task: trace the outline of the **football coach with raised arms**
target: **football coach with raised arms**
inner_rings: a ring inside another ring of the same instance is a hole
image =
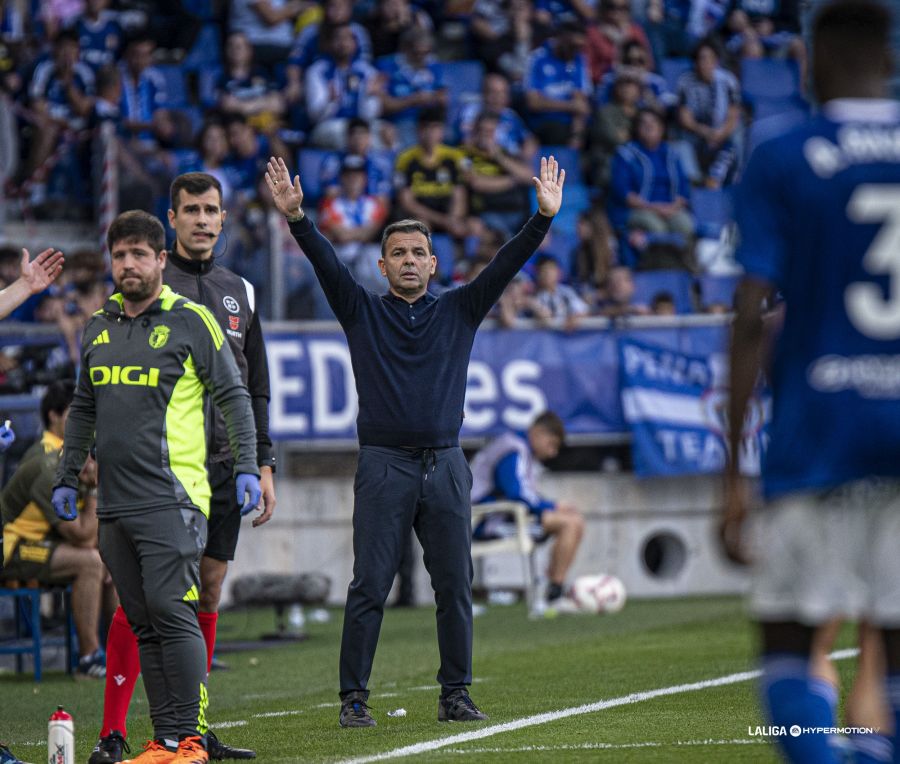
[[[277,209],[288,218],[291,232],[313,265],[319,281],[347,337],[359,402],[357,425],[360,450],[354,489],[353,535],[354,571],[346,602],[340,660],[341,726],[362,727],[375,725],[368,706],[368,684],[387,597],[397,570],[405,537],[413,527],[424,549],[424,560],[435,594],[440,667],[437,676],[441,688],[438,721],[475,721],[487,719],[470,698],[472,645],[471,474],[457,437],[462,423],[468,364],[476,330],[505,287],[540,245],[561,205],[565,174],[553,157],[541,159],[539,177],[533,178],[539,210],[471,283],[435,296],[426,290],[437,265],[428,227],[417,219],[391,223],[383,233],[379,267],[388,284],[385,294],[377,295],[359,285],[302,209],[303,193],[299,176],[292,179],[282,158],[271,158],[265,177]]]

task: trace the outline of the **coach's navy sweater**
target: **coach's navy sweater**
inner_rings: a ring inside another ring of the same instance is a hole
[[[470,283],[435,296],[428,293],[412,304],[390,293],[378,296],[359,285],[336,255],[333,247],[306,217],[290,226],[292,234],[315,268],[316,274],[335,314],[347,336],[359,402],[357,428],[360,445],[424,447],[438,448],[458,445],[458,435],[462,423],[468,364],[476,330],[509,282],[539,246],[553,219],[537,213],[528,221],[520,232],[501,248],[489,265]]]

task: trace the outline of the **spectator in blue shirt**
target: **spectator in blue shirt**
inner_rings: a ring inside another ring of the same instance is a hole
[[[473,44],[476,48],[488,71],[501,73],[517,84],[521,82],[531,51],[546,38],[553,24],[538,21],[532,0],[475,0],[469,28]]]
[[[127,42],[124,59],[120,66],[123,90],[121,108],[125,132],[141,142],[151,146],[158,141],[169,142],[174,131],[167,109],[166,81],[161,71],[152,65],[155,42],[145,33],[138,33]]]
[[[464,143],[469,141],[477,118],[482,112],[489,112],[497,116],[496,140],[501,149],[507,153],[524,161],[531,161],[536,154],[539,145],[536,138],[527,128],[519,114],[510,107],[511,98],[509,81],[502,75],[497,73],[489,73],[483,78],[481,99],[474,101],[468,101],[460,107],[456,126],[460,141]]]
[[[296,39],[292,47],[289,60],[290,64],[304,70],[313,64],[316,60],[329,52],[326,38],[330,29],[340,25],[348,25],[356,42],[355,58],[371,61],[372,57],[371,41],[367,30],[361,25],[353,21],[353,3],[349,0],[326,0],[323,4],[323,17],[322,22],[307,25]]]
[[[550,40],[531,54],[523,84],[530,124],[541,143],[547,145],[567,144],[574,149],[583,148],[587,120],[591,110],[590,99],[591,89],[587,63],[583,52],[586,38],[583,26],[575,22],[565,22]]]
[[[96,70],[103,66],[115,63],[123,41],[123,31],[117,20],[117,13],[108,10],[109,0],[87,0],[84,14],[75,25],[79,38],[82,60]]]
[[[239,201],[245,203],[256,201],[260,198],[261,182],[269,156],[280,155],[286,150],[282,141],[274,133],[271,137],[257,132],[244,116],[236,115],[228,119],[226,129],[230,153],[224,165],[224,170],[235,193],[239,197]]]
[[[664,235],[679,234],[688,245],[694,234],[694,220],[688,210],[689,184],[675,154],[664,140],[665,124],[661,114],[651,109],[644,108],[639,111],[636,120],[633,140],[617,149],[612,164],[612,177],[608,207],[610,222],[619,234],[627,233],[627,243],[640,253],[648,245],[648,234]]]
[[[59,33],[53,44],[52,57],[38,64],[34,71],[29,87],[29,99],[38,127],[32,140],[27,174],[31,174],[46,161],[56,148],[63,130],[83,128],[92,108],[95,83],[94,73],[89,66],[79,60],[79,45],[77,32],[70,29]]]
[[[573,21],[586,24],[595,20],[597,16],[596,0],[535,0],[534,5],[536,21],[549,27],[562,21]]]
[[[422,109],[447,108],[448,96],[437,61],[433,54],[434,40],[431,34],[413,28],[404,33],[401,42],[401,51],[383,69],[387,79],[387,86],[382,95],[382,114],[397,127],[398,148],[404,148],[416,142],[416,120]]]
[[[331,153],[323,160],[320,173],[320,185],[326,196],[334,196],[340,189],[340,171],[344,157],[350,155],[363,157],[365,163],[366,183],[366,193],[379,199],[388,208],[393,192],[393,160],[388,152],[373,152],[371,128],[367,121],[359,118],[353,118],[348,121],[346,151]]]
[[[742,59],[770,56],[778,58],[792,57],[796,60],[800,69],[800,82],[805,82],[806,47],[802,38],[798,35],[799,25],[797,17],[780,0],[736,0],[723,30],[727,35],[726,50]]]
[[[227,114],[240,115],[252,120],[256,126],[266,129],[274,128],[284,110],[284,100],[264,68],[254,63],[253,49],[246,35],[241,32],[234,32],[227,37],[225,48],[225,69],[220,78],[217,86],[219,110]]]
[[[253,48],[255,60],[261,65],[271,69],[285,60],[290,52],[293,39],[293,22],[301,13],[316,4],[307,0],[231,0],[230,17],[230,32],[245,32]]]
[[[719,65],[719,54],[715,45],[707,40],[698,44],[693,53],[693,68],[681,76],[678,83],[679,121],[695,154],[701,177],[692,180],[703,180],[709,188],[718,188],[733,180],[738,162],[738,154],[734,139],[740,125],[740,108],[741,98],[740,85],[734,76]]]
[[[399,51],[402,35],[410,29],[418,29],[422,31],[433,32],[433,24],[429,16],[420,8],[412,6],[409,0],[377,0],[363,23],[371,38],[371,52],[373,59],[386,55],[393,55]]]
[[[312,64],[306,71],[306,110],[313,127],[309,142],[315,146],[339,150],[345,148],[348,121],[353,118],[372,120],[379,116],[381,105],[380,99],[381,83],[379,75],[371,65],[357,57],[357,43],[349,24],[343,23],[328,28],[325,43],[327,53]]]
[[[627,75],[637,80],[640,85],[639,105],[660,109],[675,105],[677,101],[676,95],[670,91],[664,78],[650,69],[648,57],[643,45],[634,39],[622,46],[621,61],[602,78],[597,89],[597,101],[602,104],[610,101],[612,88],[618,78]]]

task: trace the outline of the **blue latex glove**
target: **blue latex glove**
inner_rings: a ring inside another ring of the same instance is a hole
[[[5,452],[14,442],[16,438],[15,434],[10,425],[9,419],[5,424],[0,427],[0,453]]]
[[[77,502],[77,492],[75,488],[60,486],[53,490],[51,501],[56,515],[61,519],[69,521],[76,519],[77,515],[76,500]]]
[[[236,478],[236,485],[237,501],[241,506],[240,514],[243,516],[256,509],[261,499],[261,489],[258,477],[254,475],[245,473],[239,473]],[[249,492],[250,498],[245,503],[244,499]]]

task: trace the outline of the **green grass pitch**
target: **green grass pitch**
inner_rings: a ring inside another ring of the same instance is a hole
[[[433,609],[389,610],[386,614],[370,687],[377,728],[344,730],[338,727],[337,668],[342,613],[334,609],[330,623],[308,625],[309,640],[252,652],[219,653],[231,669],[211,674],[209,721],[225,742],[255,748],[262,762],[335,762],[391,752],[415,744],[427,744],[406,760],[437,762],[699,762],[777,762],[769,742],[748,733],[748,728],[763,724],[752,680],[643,699],[638,696],[608,707],[435,747],[428,744],[536,715],[754,670],[755,638],[738,598],[717,597],[630,602],[622,613],[611,616],[575,616],[529,621],[522,607],[493,607],[476,619],[473,698],[492,718],[487,723],[446,725],[436,722],[438,661]],[[75,681],[60,673],[49,673],[40,685],[10,674],[0,676],[0,735],[24,761],[45,761],[47,718],[62,703],[75,717],[78,762],[86,762],[99,728],[102,712],[102,681]],[[255,638],[274,626],[271,610],[225,613],[220,617],[220,644]],[[150,733],[146,699],[139,681],[129,721],[129,738],[136,753]],[[839,662],[845,685],[852,675],[854,660]],[[845,629],[839,646],[852,646],[853,633]],[[407,716],[393,719],[386,712],[405,707]]]

